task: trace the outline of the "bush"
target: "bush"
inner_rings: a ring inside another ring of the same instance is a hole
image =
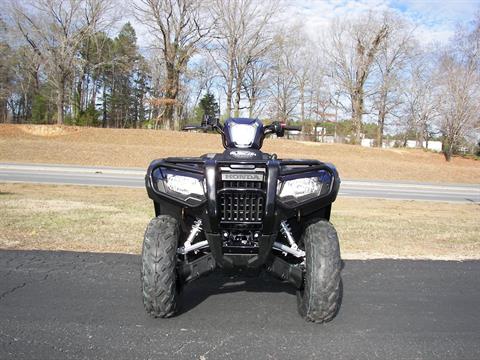
[[[47,122],[48,100],[46,97],[41,94],[38,94],[33,97],[32,104],[32,123],[40,124],[45,123]]]
[[[76,120],[74,121],[75,125],[84,126],[99,126],[100,124],[99,118],[100,114],[101,113],[97,110],[96,110],[94,106],[90,105],[84,110],[80,112]]]

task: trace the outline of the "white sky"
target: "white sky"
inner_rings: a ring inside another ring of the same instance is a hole
[[[287,7],[286,16],[288,22],[299,22],[304,24],[307,33],[315,40],[332,19],[336,17],[345,18],[354,17],[363,12],[372,10],[377,11],[391,10],[403,14],[408,19],[417,25],[416,36],[422,43],[439,42],[444,43],[452,36],[458,24],[465,24],[472,20],[476,12],[480,11],[480,0],[452,0],[448,1],[436,0],[283,0]],[[131,16],[127,15],[122,17],[119,26],[127,21],[131,21],[136,30],[140,46],[145,49],[151,38],[143,25],[137,21]],[[130,14],[132,9],[125,9],[122,14]],[[123,7],[129,7],[128,3],[123,3]]]
[[[452,0],[448,1],[434,0],[404,0],[400,1],[388,0],[299,0],[295,1],[291,0],[288,4],[294,19],[300,19],[305,25],[307,32],[313,37],[327,26],[330,20],[336,17],[344,18],[353,17],[363,12],[372,10],[381,12],[387,10],[398,12],[417,25],[417,38],[424,43],[434,42],[446,42],[454,32],[457,24],[461,23],[465,24],[474,19],[474,13],[480,10],[480,1],[466,0]]]

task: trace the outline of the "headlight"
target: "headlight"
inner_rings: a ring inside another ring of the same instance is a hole
[[[317,176],[304,177],[291,179],[284,179],[283,181],[279,181],[277,188],[277,194],[280,201],[286,205],[293,206],[320,197],[329,193],[332,185],[332,178],[331,174],[325,171],[320,171]]]
[[[232,141],[237,147],[242,148],[246,148],[250,147],[255,139],[256,132],[258,125],[257,123],[251,124],[240,124],[231,122],[230,125],[230,136]]]
[[[283,199],[287,197],[292,196],[300,200],[304,197],[309,196],[313,197],[320,196],[323,185],[318,178],[298,178],[300,179],[289,180],[284,183],[280,190],[279,197]]]
[[[189,195],[193,194],[200,195],[204,195],[204,191],[202,182],[197,178],[179,175],[167,174],[165,182],[166,186],[172,191],[184,195]]]
[[[156,190],[160,192],[183,201],[193,206],[200,204],[206,199],[205,193],[206,193],[204,180],[202,176],[194,174],[188,174],[176,170],[163,168],[158,168],[152,173]]]

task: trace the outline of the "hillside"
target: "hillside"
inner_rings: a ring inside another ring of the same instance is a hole
[[[0,162],[20,162],[57,163],[121,167],[146,167],[152,159],[170,156],[195,156],[205,153],[223,151],[219,135],[211,134],[129,129],[106,129],[58,126],[26,125],[0,125]],[[468,159],[454,158],[451,163],[446,163],[442,155],[415,149],[380,149],[338,144],[325,144],[295,141],[284,139],[266,139],[263,151],[276,153],[282,158],[312,158],[334,163],[338,168],[342,178],[351,179],[402,180],[449,183],[480,183],[480,162]]]

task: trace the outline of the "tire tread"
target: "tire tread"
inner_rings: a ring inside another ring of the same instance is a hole
[[[145,232],[142,253],[142,258],[141,277],[143,301],[145,309],[151,316],[156,317],[168,318],[174,315],[176,310],[178,296],[176,282],[176,251],[178,242],[179,232],[177,221],[172,217],[165,215],[160,215],[150,221]]]
[[[325,220],[320,220],[309,225],[306,229],[303,235],[303,242],[305,246],[306,258],[306,270],[304,288],[297,292],[298,309],[300,314],[305,320],[317,323],[322,323],[327,322],[333,319],[338,311],[341,299],[341,266],[340,251],[337,233],[332,224]]]

